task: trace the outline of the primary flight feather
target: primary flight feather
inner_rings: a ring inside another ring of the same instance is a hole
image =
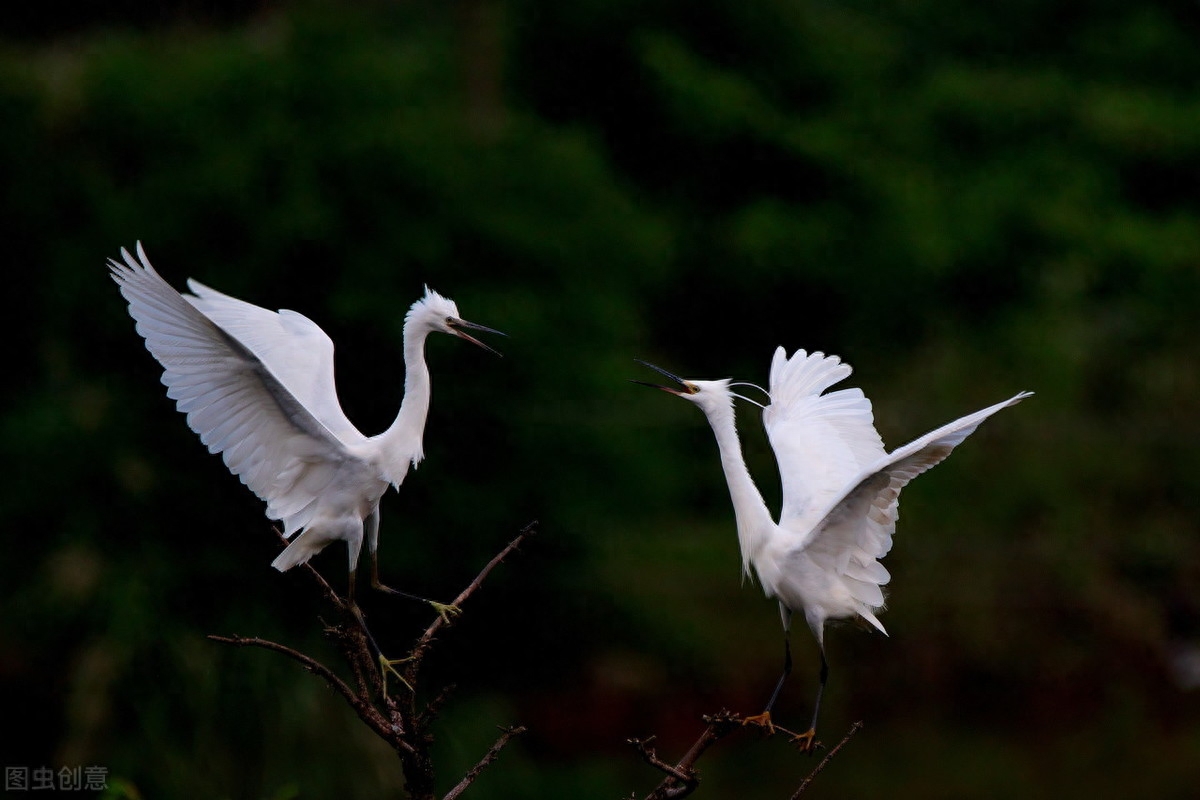
[[[821,656],[820,680],[810,728],[797,739],[806,750],[814,747],[816,720],[829,669],[824,654],[824,628],[827,620],[859,617],[885,633],[877,615],[884,605],[883,588],[891,577],[880,561],[890,549],[898,515],[899,493],[908,482],[944,459],[987,418],[1031,395],[1028,391],[952,422],[888,454],[874,425],[870,402],[858,388],[825,391],[850,375],[852,369],[835,356],[798,350],[789,358],[782,346],[774,353],[763,421],[779,466],[784,498],[778,523],[773,520],[746,467],[736,429],[733,402],[736,396],[727,380],[686,380],[646,363],[677,384],[671,387],[646,384],[695,402],[705,414],[715,434],[733,505],[745,574],[755,573],[768,597],[778,598],[785,634],[784,671],[762,714],[747,720],[770,726],[770,711],[792,667],[788,634],[792,613],[802,613],[817,640]]]

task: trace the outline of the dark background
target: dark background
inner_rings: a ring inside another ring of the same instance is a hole
[[[823,717],[827,742],[861,718],[867,727],[820,778],[813,797],[1192,797],[1200,774],[1200,422],[1199,11],[1189,3],[705,2],[479,0],[453,3],[175,3],[37,4],[8,12],[0,42],[0,168],[6,250],[2,418],[0,680],[4,765],[105,765],[113,798],[399,797],[399,764],[320,681],[276,654],[213,645],[205,633],[260,634],[332,659],[316,618],[329,612],[302,577],[268,568],[278,548],[260,504],[199,443],[169,402],[103,262],[137,240],[175,287],[189,276],[268,308],[295,308],[321,323],[337,343],[340,396],[349,416],[369,434],[389,425],[402,395],[401,321],[425,283],[456,299],[465,317],[507,331],[503,360],[442,336],[428,342],[434,394],[422,467],[384,501],[381,555],[387,581],[447,600],[527,521],[541,519],[540,535],[494,576],[428,666],[461,688],[437,727],[439,775],[448,788],[507,723],[531,728],[471,790],[471,797],[619,798],[656,781],[623,740],[656,732],[664,754],[675,755],[699,733],[701,712],[759,709],[779,667],[778,613],[754,585],[740,586],[733,518],[710,432],[695,408],[625,382],[649,376],[635,356],[694,377],[764,381],[775,345],[838,353],[853,365],[889,447],[1024,388],[1038,395],[989,422],[947,462],[906,490],[890,571],[889,638],[840,627],[828,634],[833,673]],[[781,742],[727,741],[703,760],[704,797],[786,798],[811,766]],[[803,627],[794,636],[798,667],[777,708],[779,722],[803,727],[815,679],[815,648]],[[365,595],[375,632],[397,652],[429,619],[421,606]],[[775,465],[752,406],[740,412],[748,459],[772,508],[779,496]],[[338,582],[345,562],[339,545],[315,561]]]

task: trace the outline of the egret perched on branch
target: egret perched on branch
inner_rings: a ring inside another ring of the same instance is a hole
[[[989,416],[1030,396],[1028,391],[952,422],[888,454],[874,426],[870,402],[858,388],[821,393],[851,374],[851,368],[837,357],[797,350],[790,359],[781,346],[774,354],[763,421],[781,473],[783,496],[779,523],[774,521],[744,462],[735,423],[733,401],[737,394],[729,380],[687,380],[642,361],[677,384],[671,387],[634,381],[690,400],[702,409],[715,433],[734,509],[745,576],[754,570],[767,596],[778,598],[785,636],[784,670],[762,714],[745,720],[770,727],[770,711],[791,670],[789,634],[791,614],[802,612],[817,641],[820,654],[820,677],[810,728],[796,738],[804,751],[814,748],[816,721],[829,670],[824,651],[825,621],[859,617],[886,634],[876,615],[885,605],[882,589],[891,576],[879,561],[890,550],[898,512],[898,494],[910,480],[943,460]]]
[[[377,554],[380,500],[389,484],[396,489],[423,458],[422,437],[430,402],[430,378],[424,355],[425,340],[432,331],[452,334],[493,353],[497,352],[465,331],[499,332],[461,319],[455,303],[429,289],[408,311],[404,325],[405,391],[398,415],[386,432],[368,438],[342,412],[335,389],[333,340],[314,322],[292,310],[271,311],[224,294],[189,279],[190,295],[177,292],[152,268],[139,241],[136,258],[123,248],[123,263],[110,259],[108,264],[149,351],[165,367],[161,381],[202,442],[267,505],[267,517],[283,522],[283,536],[298,535],[271,564],[281,572],[303,563],[334,541],[346,541],[349,554],[348,598],[354,612],[356,567],[364,538],[371,558],[371,586],[388,593],[403,594],[379,582]],[[443,616],[454,607],[415,597],[430,604]]]

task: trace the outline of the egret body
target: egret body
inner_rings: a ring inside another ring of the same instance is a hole
[[[782,347],[774,353],[763,421],[780,470],[783,493],[779,522],[772,517],[744,462],[737,431],[730,380],[685,380],[650,364],[645,364],[674,381],[674,387],[647,384],[693,402],[704,412],[714,433],[734,509],[744,574],[756,573],[766,595],[778,599],[785,635],[784,671],[762,714],[746,720],[770,726],[770,711],[792,667],[788,632],[793,613],[802,613],[819,646],[820,677],[810,728],[796,738],[804,750],[812,750],[822,693],[829,673],[824,651],[825,622],[832,619],[861,618],[886,635],[877,615],[884,606],[883,587],[891,577],[880,561],[892,547],[900,490],[912,479],[941,461],[988,417],[1032,394],[1026,392],[961,418],[887,454],[874,425],[870,401],[856,388],[823,392],[850,375],[852,369],[835,356],[798,350],[789,358]]]
[[[345,541],[349,557],[348,597],[354,609],[356,567],[364,539],[371,557],[371,585],[400,595],[379,582],[377,557],[380,499],[389,485],[396,488],[423,458],[422,437],[430,402],[430,377],[424,354],[425,339],[434,331],[451,334],[494,352],[465,331],[499,332],[461,319],[455,302],[430,290],[408,310],[404,325],[405,393],[396,419],[385,432],[368,438],[343,413],[335,391],[333,342],[315,322],[292,310],[271,311],[224,294],[189,279],[190,294],[180,294],[155,271],[138,242],[136,258],[123,248],[121,262],[109,260],[109,267],[149,352],[163,365],[162,383],[203,443],[267,505],[267,516],[282,523],[284,536],[293,540],[271,564],[281,572],[303,563],[334,541]],[[443,616],[451,607],[429,601]]]

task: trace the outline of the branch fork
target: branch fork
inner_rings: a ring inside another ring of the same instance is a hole
[[[443,687],[424,707],[419,707],[415,693],[423,661],[434,645],[436,634],[450,623],[441,616],[436,617],[416,641],[404,662],[403,677],[408,686],[397,696],[385,692],[381,666],[372,654],[365,623],[309,563],[303,567],[329,602],[343,612],[344,622],[333,624],[322,621],[324,633],[340,650],[353,676],[353,687],[326,665],[303,653],[280,643],[255,637],[209,635],[211,640],[239,647],[258,647],[285,655],[322,679],[343,698],[365,724],[392,747],[400,759],[408,792],[412,800],[435,800],[434,785],[435,774],[430,752],[433,737],[428,730],[453,690],[453,685]],[[515,737],[525,732],[524,726],[501,727],[501,734],[476,765],[444,796],[443,800],[456,800],[499,755],[500,751]],[[488,562],[452,603],[460,608],[478,591],[489,573],[536,531],[536,520],[525,526],[510,543]]]
[[[746,728],[745,718],[727,710],[722,710],[714,714],[701,717],[707,726],[695,742],[678,762],[671,764],[660,758],[652,744],[656,737],[632,738],[626,740],[647,764],[665,774],[665,778],[653,791],[646,795],[645,800],[668,800],[689,796],[699,787],[700,779],[696,763],[707,750],[726,736]],[[840,742],[826,754],[822,760],[805,778],[790,800],[797,800],[811,784],[814,779],[842,749],[852,736],[862,728],[863,722],[855,722]],[[767,738],[782,735],[794,740],[797,734],[779,726],[761,727]]]

